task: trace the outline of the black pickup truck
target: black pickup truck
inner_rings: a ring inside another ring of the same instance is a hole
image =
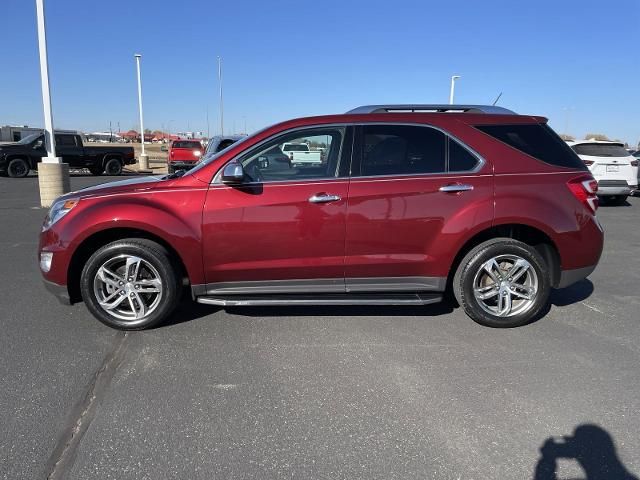
[[[56,155],[72,168],[86,168],[95,175],[99,175],[104,172],[109,175],[119,175],[122,171],[124,165],[136,163],[133,147],[108,144],[97,146],[84,146],[80,135],[68,133],[55,133]],[[37,165],[47,154],[44,143],[44,133],[35,133],[24,138],[18,142],[8,143],[0,143],[0,174],[16,178],[28,176],[29,171],[37,169]]]

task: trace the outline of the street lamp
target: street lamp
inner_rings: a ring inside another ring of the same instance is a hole
[[[219,96],[220,118],[220,128],[221,132],[220,133],[222,137],[224,135],[223,120],[223,98],[222,75],[222,58],[218,55],[218,69],[219,91]]]
[[[56,156],[56,152],[49,81],[48,62],[44,5],[44,0],[36,0],[37,25],[41,79],[45,128],[44,137],[47,156],[43,157],[38,169],[40,198],[42,207],[50,207],[58,196],[70,191],[69,166],[61,162],[61,158]]]
[[[458,75],[453,75],[451,78],[449,104],[453,104],[454,103],[454,99],[455,81],[460,78],[462,78]]]
[[[139,160],[139,170],[148,170],[148,156],[145,152],[144,141],[143,111],[142,104],[142,92],[141,85],[140,62],[141,54],[135,54],[134,56],[136,60],[137,74],[138,95],[139,113],[140,120],[141,140],[141,154]]]

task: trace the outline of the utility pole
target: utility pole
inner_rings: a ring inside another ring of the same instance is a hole
[[[221,136],[224,135],[223,111],[223,98],[222,75],[222,58],[218,55],[218,69],[219,91],[219,95],[220,117],[220,126]]]
[[[453,104],[454,103],[454,99],[455,81],[460,78],[462,78],[458,75],[453,75],[451,78],[449,104]]]
[[[70,191],[69,168],[68,164],[63,164],[60,157],[56,157],[56,150],[51,102],[49,80],[45,17],[44,0],[36,0],[36,10],[40,68],[45,128],[44,137],[47,156],[43,157],[38,169],[38,175],[41,207],[50,207],[57,197]]]
[[[139,113],[140,120],[141,140],[141,154],[139,160],[139,170],[148,170],[148,155],[145,153],[143,117],[142,98],[141,79],[140,66],[140,62],[141,54],[135,54],[134,56],[136,60],[137,74],[138,95]]]

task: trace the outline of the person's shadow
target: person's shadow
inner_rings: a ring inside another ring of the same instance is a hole
[[[551,437],[544,442],[540,449],[541,456],[536,466],[534,480],[557,480],[558,459],[573,459],[580,465],[584,472],[586,480],[639,480],[638,477],[628,471],[617,456],[615,445],[612,437],[605,429],[593,424],[578,425],[574,431],[573,436]]]

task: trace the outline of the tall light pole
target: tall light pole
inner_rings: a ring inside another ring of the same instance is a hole
[[[141,154],[139,160],[139,170],[148,170],[148,155],[145,154],[143,116],[142,99],[141,77],[140,68],[140,62],[141,54],[135,54],[134,56],[136,60],[137,74],[138,99],[139,109],[140,124],[141,136]]]
[[[462,78],[458,75],[453,75],[451,78],[450,91],[449,104],[453,104],[454,103],[454,99],[455,81],[460,78]]]
[[[56,156],[56,152],[49,81],[47,44],[44,5],[44,0],[36,0],[37,25],[41,79],[45,128],[44,136],[47,156],[42,158],[42,162],[39,166],[38,171],[41,206],[48,207],[52,205],[56,198],[70,190],[69,171],[68,165],[61,162],[61,158]]]
[[[219,95],[220,117],[220,123],[221,135],[224,135],[223,120],[223,98],[222,75],[222,58],[218,55],[218,69],[219,91]]]

